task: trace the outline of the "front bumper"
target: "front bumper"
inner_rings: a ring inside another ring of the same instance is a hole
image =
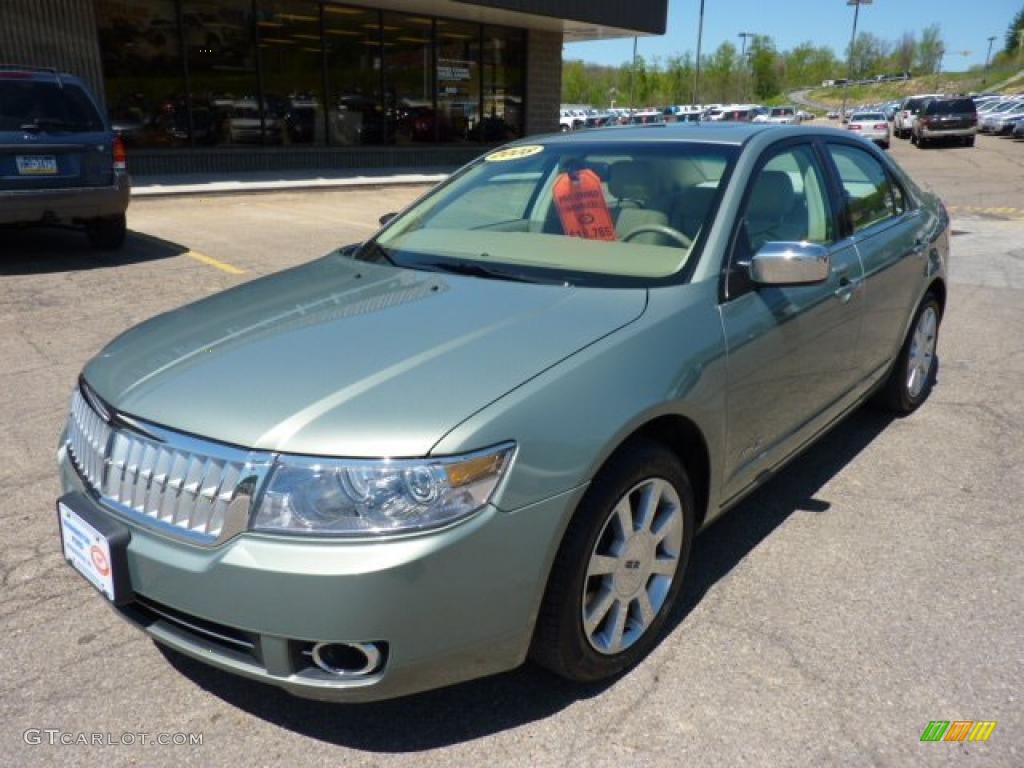
[[[551,562],[568,519],[583,492],[580,488],[510,513],[489,506],[468,521],[442,531],[399,539],[357,542],[244,533],[215,548],[201,548],[165,537],[89,500],[94,509],[117,519],[132,531],[127,553],[130,582],[138,601],[115,609],[159,642],[214,667],[277,686],[301,697],[340,701],[369,701],[401,696],[511,669],[524,662]],[[386,642],[388,656],[382,670],[366,678],[336,679],[311,664],[298,650],[314,642]],[[87,493],[62,447],[59,456],[63,491]],[[252,652],[243,652],[237,644],[212,642],[210,633],[189,632],[188,622],[229,636],[252,640]]]
[[[0,190],[0,224],[25,223],[74,223],[95,218],[122,214],[127,210],[130,200],[130,180],[126,174],[117,174],[111,186],[28,190]]]

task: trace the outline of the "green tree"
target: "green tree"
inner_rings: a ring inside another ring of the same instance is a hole
[[[889,43],[870,33],[865,32],[858,35],[852,46],[847,52],[850,60],[852,75],[855,79],[862,79],[871,77],[882,72],[886,68],[887,60],[891,51],[891,47]]]
[[[571,104],[584,103],[587,95],[586,66],[581,60],[566,60],[563,65],[562,86],[562,102]]]
[[[704,71],[700,91],[700,99],[706,103],[715,102],[730,102],[737,98],[738,92],[739,56],[735,45],[730,41],[724,41],[714,52],[711,56],[706,58],[703,67]]]
[[[753,93],[758,100],[765,100],[779,94],[781,89],[781,80],[777,60],[778,56],[774,42],[770,36],[762,35],[755,35],[752,39],[749,49],[750,59],[750,69],[753,82]]]
[[[895,46],[893,52],[893,58],[894,70],[898,72],[903,72],[912,71],[914,64],[915,56],[918,45],[916,35],[912,32],[905,32]]]
[[[685,55],[671,57],[667,60],[663,76],[665,83],[665,90],[667,94],[666,104],[671,105],[684,104],[689,102],[694,74],[694,64],[692,55],[688,51]]]
[[[1020,33],[1024,28],[1024,7],[1023,6],[1011,22],[1006,32],[1004,53],[1012,54],[1018,51],[1021,41]]]
[[[937,23],[924,28],[917,46],[917,69],[920,74],[931,74],[936,72],[940,66],[944,50],[944,44],[940,27]]]

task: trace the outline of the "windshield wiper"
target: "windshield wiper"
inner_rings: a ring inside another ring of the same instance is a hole
[[[354,257],[358,260],[379,263],[383,262],[394,266],[398,266],[385,249],[374,239],[365,243],[355,252]]]
[[[424,261],[410,264],[410,268],[420,268],[429,270],[483,278],[504,280],[516,282],[558,284],[565,284],[560,280],[547,280],[529,276],[519,272],[511,272],[478,263],[458,262]]]

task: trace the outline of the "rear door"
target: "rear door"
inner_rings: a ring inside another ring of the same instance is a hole
[[[845,201],[843,225],[851,235],[864,267],[864,324],[857,356],[859,368],[869,375],[890,362],[897,353],[926,274],[928,249],[927,232],[929,223],[926,211],[913,205],[912,200],[895,177],[870,150],[851,143],[831,140],[826,143],[827,153]]]
[[[63,83],[52,77],[14,71],[0,71],[0,190],[36,190],[110,185],[113,179],[111,137],[94,103],[80,86],[74,83]]]

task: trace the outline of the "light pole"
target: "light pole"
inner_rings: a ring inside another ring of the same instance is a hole
[[[994,41],[998,38],[995,36],[991,36],[987,38],[988,42],[988,48],[986,58],[985,67],[985,71],[987,75],[990,65],[992,48]]]
[[[846,82],[844,84],[843,93],[842,110],[840,116],[840,120],[845,119],[847,104],[849,82],[852,80],[854,47],[859,16],[859,9],[861,5],[868,5],[872,4],[873,0],[847,0],[847,5],[855,7],[852,31],[848,56],[848,70]]]
[[[944,45],[940,43],[937,50],[938,63],[935,81],[935,90],[939,92],[939,85],[942,73],[943,61],[946,54],[946,50]]]
[[[700,0],[698,35],[696,57],[692,103],[695,108],[698,104],[699,85],[701,64],[701,53],[705,0]]]
[[[741,59],[745,57],[748,37],[749,38],[755,37],[756,33],[750,32],[738,32],[738,37],[742,38],[741,53]]]
[[[741,32],[737,35],[742,39],[741,50],[741,60],[742,74],[742,97],[746,99],[747,70],[746,51],[748,38],[754,37],[756,33],[750,32]]]
[[[629,104],[630,112],[632,113],[634,109],[634,95],[635,91],[634,86],[636,75],[637,45],[637,37],[634,35],[633,44],[633,50],[630,73],[630,89]]]

